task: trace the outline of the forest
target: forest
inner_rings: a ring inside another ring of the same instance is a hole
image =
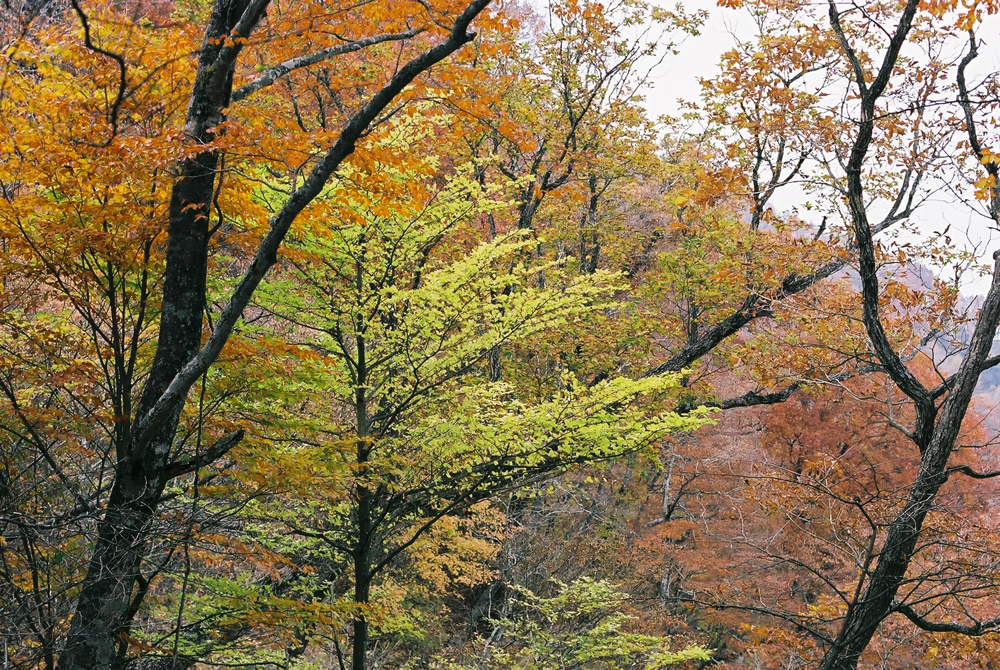
[[[994,40],[1000,0],[721,0],[713,12],[740,18],[712,73],[672,116],[656,115],[654,96],[674,96],[669,65],[705,31],[710,13],[692,5],[632,0],[0,0],[0,635],[3,670],[348,670],[975,669],[1000,668],[999,397],[1000,249],[1000,84]]]

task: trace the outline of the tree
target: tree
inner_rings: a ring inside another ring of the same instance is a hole
[[[948,141],[950,129],[957,126],[966,134],[972,160],[986,174],[977,181],[981,197],[994,204],[995,158],[980,142],[976,113],[983,113],[986,99],[970,100],[964,72],[976,53],[975,37],[964,60],[950,64],[959,119],[930,118],[935,96],[947,90],[944,84],[931,85],[930,80],[942,81],[945,65],[936,59],[942,47],[926,46],[929,62],[919,67],[912,56],[903,61],[902,50],[912,44],[928,45],[951,34],[945,20],[918,14],[918,2],[903,7],[843,10],[831,2],[828,7],[829,30],[821,32],[824,43],[836,45],[839,66],[846,69],[842,106],[855,126],[848,143],[830,148],[833,158],[821,162],[832,178],[830,184],[843,199],[852,255],[856,251],[861,292],[859,303],[866,341],[860,351],[838,346],[865,362],[855,368],[883,371],[913,405],[912,423],[898,425],[920,463],[905,486],[906,495],[887,520],[873,526],[871,560],[863,564],[834,633],[821,641],[823,670],[854,668],[881,625],[892,615],[903,616],[922,630],[981,635],[997,626],[995,619],[980,620],[970,609],[966,623],[937,622],[919,614],[900,589],[916,580],[914,560],[928,551],[925,541],[931,542],[925,524],[945,483],[958,476],[981,478],[994,475],[953,461],[957,437],[980,373],[997,363],[989,354],[997,323],[996,280],[982,303],[960,366],[951,375],[938,368],[939,378],[930,384],[921,381],[900,348],[916,340],[913,314],[908,315],[910,328],[889,328],[887,312],[906,313],[896,299],[902,293],[885,290],[883,249],[874,243],[872,234],[885,226],[872,223],[879,199],[888,198],[890,215],[883,222],[909,217],[920,193],[913,189],[944,151],[957,151]],[[782,72],[809,74],[795,50],[776,49],[768,53],[778,59],[774,66],[776,87],[783,89],[793,80]],[[897,145],[899,136],[934,122],[941,124],[919,132],[908,146],[913,159],[898,170],[885,171],[885,153]],[[780,157],[771,163],[772,177],[763,189],[754,178],[752,197],[781,184]],[[807,6],[785,8],[808,31],[814,30],[819,18],[810,18]],[[961,26],[968,27],[976,23],[975,12],[956,15]],[[759,133],[761,115],[748,113],[749,130]],[[779,295],[796,284],[803,274],[797,273],[784,280]],[[986,214],[995,223],[996,208],[991,204]],[[780,402],[789,396],[777,392],[769,399]],[[931,12],[939,16],[949,8],[937,5]],[[692,349],[705,338],[696,338],[685,348]],[[945,296],[931,304],[948,304]],[[755,54],[765,64],[769,55]],[[750,165],[760,165],[760,152]],[[753,402],[768,401],[758,393]],[[756,141],[758,152],[768,145]],[[924,68],[937,73],[928,79]],[[896,260],[907,258],[901,248]],[[839,269],[836,260],[826,266]],[[880,156],[877,165],[869,156]]]
[[[609,583],[584,578],[569,584],[557,584],[557,593],[548,599],[525,590],[518,594],[518,615],[491,621],[493,633],[474,647],[484,649],[480,658],[454,664],[443,664],[443,667],[507,668],[512,667],[539,670],[554,668],[642,668],[651,670],[692,661],[709,661],[709,651],[693,645],[677,651],[670,651],[670,638],[629,631],[628,626],[631,617],[621,612],[626,596]]]
[[[958,371],[934,387],[928,388],[907,368],[886,335],[879,312],[879,280],[861,173],[875,127],[875,107],[888,85],[902,47],[913,24],[918,2],[908,2],[899,16],[878,69],[870,74],[864,70],[843,28],[839,10],[831,3],[829,20],[853,72],[860,101],[858,129],[846,168],[849,215],[858,245],[865,329],[877,358],[895,385],[913,402],[915,415],[908,436],[921,455],[920,468],[909,489],[906,501],[887,528],[879,548],[877,565],[859,583],[860,598],[845,616],[842,628],[826,653],[821,666],[824,670],[856,668],[859,657],[884,619],[894,613],[900,613],[922,628],[979,634],[999,623],[974,621],[969,624],[936,623],[925,619],[912,609],[897,602],[896,597],[916,550],[923,525],[938,493],[950,477],[963,474],[976,477],[984,474],[963,467],[951,468],[949,463],[979,375],[997,362],[988,358],[1000,316],[1000,257],[995,257],[994,278],[980,310],[968,349]],[[977,127],[965,80],[965,68],[975,56],[975,36],[971,36],[971,50],[958,67],[959,102],[965,114],[969,146],[987,174],[993,177],[989,213],[994,222],[1000,222],[996,176],[998,167],[993,157],[985,154],[978,140]]]
[[[589,387],[566,374],[558,391],[537,399],[514,384],[484,380],[481,369],[495,347],[561,328],[588,312],[607,308],[617,277],[600,273],[567,276],[559,264],[528,264],[523,251],[536,244],[523,232],[475,245],[461,242],[471,223],[510,205],[496,189],[482,189],[471,168],[458,168],[442,187],[432,187],[438,160],[427,156],[421,170],[398,171],[389,163],[374,163],[366,169],[397,186],[405,184],[413,196],[401,199],[394,188],[357,197],[340,187],[323,194],[340,226],[311,232],[291,242],[288,254],[296,270],[264,290],[266,309],[297,329],[301,345],[318,355],[329,378],[300,412],[323,418],[321,435],[301,442],[298,456],[312,464],[316,485],[305,488],[306,498],[291,490],[266,506],[267,514],[293,534],[319,541],[319,551],[335,551],[353,572],[352,669],[367,668],[374,589],[390,567],[443,518],[461,515],[474,505],[574,464],[608,460],[640,450],[670,430],[691,428],[703,420],[697,412],[683,418],[663,411],[661,395],[678,386],[674,376],[638,381],[622,377]],[[422,130],[408,126],[395,150],[409,155]],[[355,183],[369,182],[363,170],[343,175]],[[325,481],[324,505],[317,505],[314,490]],[[539,273],[545,274],[544,288],[535,285]]]
[[[39,39],[22,37],[4,63],[10,75],[2,97],[7,130],[3,183],[7,205],[3,235],[9,254],[28,269],[18,276],[8,264],[10,296],[29,318],[7,320],[9,330],[36,345],[34,318],[42,312],[30,300],[33,280],[47,283],[47,296],[67,309],[79,345],[97,344],[97,363],[70,363],[74,371],[86,368],[107,383],[112,407],[102,408],[111,431],[98,442],[110,466],[109,479],[75,496],[77,505],[95,520],[92,553],[63,643],[52,625],[41,634],[50,668],[58,651],[58,668],[101,668],[123,663],[127,648],[123,637],[148,588],[141,572],[151,525],[168,481],[217,460],[241,440],[242,432],[231,433],[192,457],[183,457],[174,442],[188,392],[219,356],[294,222],[416,78],[475,38],[469,28],[488,1],[415,7],[412,23],[393,32],[380,5],[347,8],[325,32],[307,29],[323,19],[314,7],[285,11],[264,0],[217,3],[187,8],[196,19],[178,22],[176,31],[160,28],[153,17],[136,23],[109,5],[85,9],[73,1],[70,16],[37,25]],[[220,204],[241,188],[225,181],[238,157],[238,105],[295,71],[385,42],[397,42],[403,50],[386,77],[365,80],[358,98],[327,120],[333,131],[313,135],[314,147],[287,147],[298,154],[290,195],[270,217],[262,235],[240,262],[242,276],[211,323],[211,331],[203,342],[207,278],[214,212],[222,219],[240,215]],[[14,423],[7,427],[18,450],[29,444],[70,491],[77,489],[53,454],[72,442],[90,448],[102,425],[97,416],[84,414],[81,433],[32,411],[39,400],[30,380],[14,368],[4,379],[3,390]],[[59,93],[68,104],[63,110],[82,123],[69,130],[45,111],[26,115],[18,106]],[[164,49],[177,47],[188,43],[197,63],[193,78]],[[154,354],[145,371],[144,340],[155,309],[160,319]],[[151,159],[134,179],[133,154]],[[241,59],[244,51],[256,52],[261,70]],[[66,233],[44,228],[49,219],[68,224]],[[200,45],[194,45],[196,21],[205,22]],[[154,282],[160,258],[163,264],[162,291]],[[74,413],[82,404],[66,385]],[[136,259],[133,267],[118,268],[120,258]],[[91,105],[92,85],[105,96]],[[30,364],[21,347],[8,352]],[[166,237],[158,241],[160,220],[165,223]],[[407,24],[407,15],[396,15],[395,24]],[[128,227],[137,220],[147,227]]]

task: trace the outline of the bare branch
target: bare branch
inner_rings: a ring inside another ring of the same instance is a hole
[[[193,472],[198,469],[209,465],[220,458],[242,441],[244,434],[244,430],[238,430],[223,437],[196,457],[171,463],[166,466],[166,479],[170,479]]]
[[[241,86],[232,93],[231,102],[236,103],[271,85],[280,78],[293,71],[316,64],[336,56],[363,49],[373,45],[391,41],[399,41],[411,38],[424,31],[416,28],[399,33],[387,33],[349,42],[309,54],[290,59],[265,71],[260,77]]]
[[[971,625],[964,625],[952,623],[946,623],[930,622],[919,615],[908,605],[900,604],[895,607],[894,611],[902,614],[920,629],[929,632],[937,632],[956,633],[969,636],[980,636],[997,630],[1000,626],[1000,617],[981,622],[977,621]]]

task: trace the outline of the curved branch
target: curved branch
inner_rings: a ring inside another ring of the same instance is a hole
[[[830,22],[850,64],[859,88],[863,97],[867,95],[867,86],[863,69],[855,51],[850,45],[844,32],[842,26],[840,19],[840,12],[837,7],[835,0],[828,0]]]
[[[884,91],[903,44],[911,27],[919,0],[908,0],[890,42],[876,78],[870,86],[865,82],[862,71],[855,67],[861,101],[861,117],[858,130],[846,168],[847,178],[847,197],[858,250],[859,272],[862,284],[863,319],[873,350],[895,383],[917,406],[922,435],[929,431],[927,423],[933,415],[934,409],[930,394],[903,363],[889,341],[879,315],[879,285],[872,230],[868,219],[862,180],[862,169],[873,138],[875,104]],[[840,24],[838,10],[830,0],[830,19],[842,48],[853,64],[856,56]]]
[[[231,102],[236,103],[271,85],[277,80],[295,70],[322,62],[336,56],[359,50],[373,45],[391,41],[400,41],[414,37],[425,30],[415,28],[399,33],[387,33],[352,41],[313,53],[287,60],[276,66],[269,68],[258,78],[241,86],[232,93]]]
[[[983,161],[984,153],[978,133],[969,94],[966,78],[966,70],[968,66],[978,55],[975,33],[970,28],[969,33],[970,50],[960,62],[957,73],[957,83],[959,91],[959,102],[965,118],[965,125],[970,147],[993,181],[991,189],[990,208],[991,214],[995,220],[1000,219],[1000,167],[995,160]]]
[[[920,629],[929,632],[935,632],[956,633],[969,636],[980,636],[1000,629],[1000,617],[981,622],[977,621],[971,625],[964,625],[952,623],[941,623],[928,621],[922,617],[909,605],[900,604],[896,606],[895,611],[903,615]]]
[[[120,108],[125,95],[126,83],[126,65],[123,56],[97,46],[92,42],[89,19],[80,6],[78,0],[71,0],[71,5],[79,19],[84,31],[84,43],[87,49],[115,61],[119,71],[119,77],[117,94],[109,112],[109,119],[111,126],[111,134],[102,147],[108,147],[117,134]]]
[[[945,471],[945,476],[949,477],[954,474],[963,474],[975,479],[990,479],[1000,476],[1000,470],[985,472],[979,472],[967,465],[952,467]]]
[[[979,138],[971,105],[966,76],[967,68],[975,58],[979,55],[974,31],[969,30],[969,41],[970,47],[969,51],[961,60],[957,70],[957,83],[959,91],[959,103],[965,116],[966,126],[970,147],[978,158],[982,160],[982,146]]]

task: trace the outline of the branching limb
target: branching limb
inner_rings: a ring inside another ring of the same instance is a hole
[[[753,391],[744,394],[740,396],[728,398],[718,402],[717,406],[722,409],[728,409],[764,405],[779,404],[784,402],[803,386],[803,382],[797,381],[789,385],[779,391],[768,393],[760,393]],[[714,403],[706,403],[711,407]]]
[[[799,379],[776,391],[762,393],[755,390],[736,396],[720,400],[708,400],[686,403],[675,410],[681,413],[690,411],[701,406],[729,409],[783,403],[805,386],[812,384],[839,384],[855,377],[876,372],[884,372],[883,366],[876,364],[869,364],[853,370],[847,370],[819,379]]]
[[[417,76],[444,59],[475,38],[475,33],[467,32],[471,23],[488,4],[490,0],[473,0],[457,18],[448,38],[411,60],[348,121],[337,140],[313,169],[309,176],[270,220],[269,228],[253,259],[220,315],[215,329],[203,347],[176,375],[149,412],[138,421],[136,433],[138,444],[149,444],[156,432],[183,400],[192,384],[214,363],[261,281],[277,260],[277,252],[293,222],[302,210],[320,194],[327,181],[353,151],[356,143],[372,122]]]
[[[195,457],[181,461],[176,461],[166,466],[166,479],[170,479],[190,473],[200,468],[211,464],[220,458],[242,441],[244,434],[244,430],[238,430],[223,437],[210,447]]]
[[[956,633],[969,636],[980,636],[1000,629],[1000,617],[984,621],[977,621],[971,625],[965,625],[953,623],[941,623],[929,621],[922,617],[909,605],[900,604],[893,609],[904,616],[920,629],[929,632]]]
[[[721,342],[737,332],[753,320],[762,316],[771,316],[773,312],[766,306],[761,304],[758,296],[749,296],[735,313],[708,329],[694,341],[688,342],[682,350],[665,362],[652,368],[644,373],[640,378],[645,378],[663,374],[669,372],[676,372],[687,367],[711,351]]]
[[[974,31],[970,29],[969,34],[970,49],[960,62],[957,74],[957,83],[959,91],[959,102],[965,118],[965,125],[970,147],[993,181],[990,196],[990,212],[995,221],[1000,219],[1000,167],[995,160],[984,160],[984,153],[975,120],[966,78],[966,70],[968,66],[978,55],[977,41]]]
[[[840,15],[835,3],[831,0],[829,4],[830,21],[842,49],[854,69],[861,101],[861,116],[858,126],[858,135],[854,143],[846,166],[848,203],[858,249],[859,271],[862,283],[863,321],[873,349],[889,375],[900,389],[916,403],[919,419],[918,433],[925,434],[929,429],[926,423],[931,420],[934,410],[930,394],[903,363],[889,341],[878,312],[880,290],[874,249],[873,232],[868,219],[862,179],[862,169],[873,138],[875,105],[887,86],[893,68],[911,27],[919,0],[908,0],[890,42],[876,77],[869,85],[866,81],[857,56],[840,23]]]
[[[241,86],[233,92],[231,100],[234,104],[271,85],[277,80],[293,71],[319,63],[339,55],[363,49],[370,46],[390,41],[401,41],[414,37],[424,29],[411,29],[400,33],[389,33],[352,41],[310,54],[290,59],[265,71],[260,77]]]
[[[847,265],[851,253],[857,251],[856,243],[848,247],[844,256],[833,259],[808,274],[789,274],[783,279],[779,289],[766,297],[755,295],[749,295],[735,313],[711,326],[700,330],[696,340],[687,343],[683,349],[668,360],[650,369],[643,374],[643,378],[671,372],[677,372],[688,367],[715,348],[718,344],[740,331],[744,326],[761,317],[767,318],[773,315],[770,305],[788,298],[805,290],[843,270]],[[895,224],[897,219],[887,219],[871,228],[872,234],[878,234]]]

